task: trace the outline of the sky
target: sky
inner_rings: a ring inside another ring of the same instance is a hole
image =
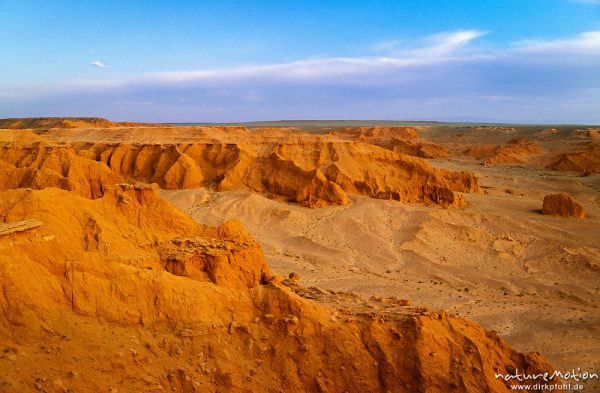
[[[306,119],[474,121],[481,122],[600,124],[600,0],[417,0],[241,1],[226,0],[180,1],[0,0],[0,117],[77,116],[98,116],[120,121],[177,122],[229,122]]]

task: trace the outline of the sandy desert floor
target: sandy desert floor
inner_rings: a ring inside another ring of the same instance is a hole
[[[162,195],[200,222],[215,226],[230,218],[238,218],[262,246],[268,263],[276,273],[286,277],[291,271],[300,274],[303,285],[356,292],[367,297],[379,295],[411,299],[415,304],[448,311],[475,320],[487,328],[495,330],[519,350],[543,352],[558,368],[600,370],[600,217],[598,199],[599,177],[513,167],[486,167],[439,161],[434,164],[452,169],[473,171],[480,177],[483,193],[467,194],[468,208],[449,210],[353,196],[348,206],[309,209],[280,202],[246,191],[216,192],[204,189],[162,191]],[[585,207],[588,217],[585,221],[540,215],[539,211],[544,195],[558,190],[570,192]]]

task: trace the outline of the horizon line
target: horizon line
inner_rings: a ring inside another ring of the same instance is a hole
[[[236,121],[217,122],[207,121],[187,121],[183,122],[175,121],[162,121],[114,120],[107,117],[99,116],[32,116],[28,117],[2,117],[0,120],[48,119],[102,119],[117,123],[121,122],[149,124],[180,125],[237,125],[269,123],[362,123],[432,123],[441,125],[448,124],[489,125],[541,126],[600,126],[600,122],[541,122],[537,123],[515,122],[507,121],[503,120],[497,121],[487,119],[479,121],[475,120],[437,120],[429,119],[425,120],[407,119],[288,119],[266,120]]]

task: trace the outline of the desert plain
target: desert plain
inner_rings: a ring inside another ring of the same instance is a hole
[[[375,122],[292,122],[231,125],[181,125],[117,123],[95,118],[0,119],[0,346],[0,392],[37,391],[158,391],[503,392],[518,382],[495,378],[496,373],[578,370],[600,373],[600,128],[592,126],[513,125]],[[597,379],[584,382],[586,392],[600,389]]]

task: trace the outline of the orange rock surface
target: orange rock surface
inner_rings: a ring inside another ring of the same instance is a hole
[[[547,195],[544,197],[542,210],[543,214],[563,216],[564,217],[585,218],[585,213],[582,206],[571,198],[567,193],[562,192],[560,193]]]
[[[446,147],[433,143],[427,142],[416,142],[410,141],[398,140],[393,143],[392,150],[399,153],[425,158],[442,158],[449,157],[451,154]]]
[[[529,141],[524,138],[510,139],[507,143],[499,145],[483,145],[470,147],[463,152],[464,155],[474,157],[479,160],[482,160],[482,164],[486,165],[493,164],[499,164],[520,163],[525,162],[532,156],[541,153],[541,149],[533,142]]]
[[[513,384],[534,384],[496,378],[496,374],[553,372],[553,367],[537,352],[523,354],[513,349],[496,334],[467,319],[410,305],[410,300],[379,296],[367,300],[354,293],[301,286],[298,273],[285,280],[270,273],[261,247],[236,219],[215,227],[202,226],[161,197],[158,190],[204,187],[217,191],[245,189],[310,207],[348,204],[350,194],[456,208],[465,204],[462,194],[479,190],[479,179],[471,173],[436,168],[426,160],[401,153],[405,148],[418,155],[438,148],[420,140],[411,127],[373,127],[339,130],[333,135],[313,135],[287,129],[248,129],[244,127],[176,127],[109,122],[103,119],[50,119],[6,119],[0,125],[0,206],[0,392],[100,392],[176,391],[181,392],[450,392],[508,392]]]
[[[331,131],[332,134],[338,134],[346,138],[353,139],[353,140],[360,139],[366,140],[368,138],[376,138],[401,139],[416,140],[419,136],[416,127],[392,126],[388,126],[386,127],[349,127],[336,129]]]
[[[424,158],[438,158],[447,157],[451,154],[445,147],[437,144],[425,141],[420,141],[416,127],[398,127],[361,127],[336,129],[330,132],[331,135],[335,135],[347,140],[351,140],[375,145],[399,153]]]
[[[548,169],[562,171],[579,171],[600,172],[600,144],[592,142],[573,150],[565,153],[562,153],[553,158],[552,162],[545,167]]]
[[[75,192],[50,187],[42,190],[20,189],[0,191],[0,219],[4,225],[36,219],[43,225],[0,236],[0,339],[5,347],[0,357],[0,386],[5,392],[42,391],[60,392],[135,391],[252,391],[447,392],[506,392],[511,383],[495,378],[494,373],[538,373],[553,370],[539,354],[516,353],[493,332],[487,332],[471,321],[407,306],[408,302],[393,299],[375,300],[389,305],[383,311],[355,312],[346,299],[356,305],[357,298],[315,290],[322,303],[303,299],[309,289],[282,285],[268,273],[260,248],[237,222],[229,222],[216,229],[199,225],[158,196],[156,186],[106,185],[100,198],[88,199]],[[325,306],[329,301],[339,305],[335,308]]]
[[[49,186],[76,191],[89,198],[101,197],[104,186],[123,182],[156,183],[164,189],[192,188],[202,186],[214,187],[219,190],[246,188],[254,191],[283,197],[291,201],[311,207],[347,203],[349,193],[399,201],[437,204],[443,207],[462,207],[465,200],[460,193],[478,191],[479,181],[472,173],[451,171],[435,168],[424,160],[384,149],[374,145],[341,139],[335,136],[311,135],[284,130],[251,132],[243,127],[115,127],[117,128],[56,129],[34,133],[29,130],[5,131],[0,138],[0,188],[29,187],[39,189]],[[400,131],[368,129],[366,135],[395,135]]]

